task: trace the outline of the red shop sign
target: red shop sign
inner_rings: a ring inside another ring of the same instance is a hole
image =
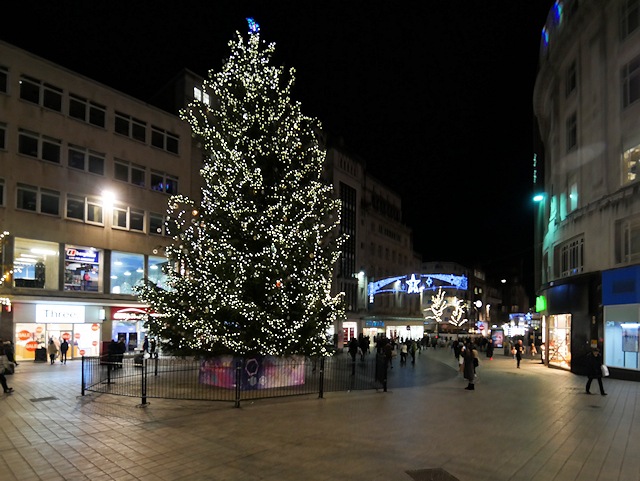
[[[79,334],[81,333],[75,333],[74,337],[76,338],[74,339],[79,339],[81,335]]]
[[[98,331],[99,329],[99,325],[94,323],[91,328],[94,331]]]
[[[67,340],[67,341],[71,339],[71,334],[67,332],[63,333],[61,337],[63,338],[61,339]]]
[[[39,344],[35,341],[30,341],[25,346],[27,351],[34,351],[37,349],[38,345]]]
[[[85,350],[80,350],[79,353],[82,357],[83,356],[85,355]]]
[[[92,344],[93,346],[97,346],[98,345],[98,341],[93,341]]]
[[[18,333],[18,338],[21,340],[26,340],[30,338],[31,337],[31,333],[30,332],[26,330],[23,330]]]
[[[45,329],[41,326],[38,326],[36,329],[36,333],[40,333],[39,334],[43,332],[44,330]]]

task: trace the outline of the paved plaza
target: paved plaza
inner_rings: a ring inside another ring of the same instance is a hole
[[[246,480],[339,480],[344,479],[418,481],[435,479],[426,470],[441,468],[460,481],[639,480],[640,475],[640,383],[604,379],[608,396],[584,394],[586,378],[542,366],[538,361],[525,360],[517,370],[513,359],[499,354],[491,362],[482,355],[476,391],[467,391],[449,349],[423,351],[415,365],[399,366],[397,359],[390,373],[390,386],[412,385],[395,381],[413,376],[426,380],[434,372],[440,373],[432,381],[406,387],[392,387],[387,393],[373,391],[328,393],[320,400],[317,395],[245,402],[236,410],[232,403],[192,402],[151,399],[147,407],[137,407],[141,399],[92,394],[80,397],[80,361],[53,365],[22,362],[8,382],[16,393],[0,396],[0,480]]]

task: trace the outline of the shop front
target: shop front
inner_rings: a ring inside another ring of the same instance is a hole
[[[604,271],[602,275],[602,287],[604,327],[604,362],[610,369],[611,376],[616,378],[640,381],[640,266],[632,266],[627,268]]]
[[[147,308],[123,307],[111,307],[111,322],[112,328],[111,339],[118,341],[123,340],[126,347],[126,352],[131,352],[142,347],[143,342],[147,332],[144,326],[144,322],[148,313]]]
[[[58,349],[65,339],[68,343],[67,359],[71,359],[83,356],[96,356],[99,352],[99,344],[101,333],[101,322],[99,318],[99,308],[95,306],[86,306],[73,303],[59,304],[35,304],[18,302],[13,305],[15,336],[15,350],[16,360],[21,361],[30,360],[47,361],[46,347],[51,339]]]

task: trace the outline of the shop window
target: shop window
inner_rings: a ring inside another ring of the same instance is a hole
[[[117,204],[113,206],[113,221],[112,226],[115,228],[144,232],[144,211],[139,209],[134,209],[128,206],[121,204]]]
[[[23,288],[58,289],[59,255],[59,248],[57,243],[33,240],[20,238],[16,238],[14,246],[14,287]]]
[[[121,112],[115,111],[115,119],[114,128],[115,132],[126,136],[144,143],[146,140],[146,122],[135,118]]]
[[[102,292],[102,283],[101,279],[103,252],[102,250],[89,247],[66,245],[65,250],[64,290],[71,291],[98,292]]]
[[[35,360],[36,356],[36,350],[46,348],[46,327],[44,324],[30,323],[16,323],[15,328],[16,335],[15,352],[15,357],[17,361],[28,360]],[[46,351],[42,360],[47,361]]]
[[[161,192],[164,192],[171,195],[176,195],[178,192],[178,178],[169,174],[153,170],[151,172],[151,189]]]
[[[8,91],[8,82],[9,70],[8,68],[1,65],[0,66],[0,92],[5,93],[9,92]]]
[[[20,78],[20,98],[27,101],[34,103],[55,111],[62,112],[62,89],[28,76],[22,75]]]
[[[69,93],[69,116],[82,121],[104,128],[106,124],[106,107],[102,105],[92,102],[82,97]]]
[[[40,159],[55,163],[60,164],[61,141],[59,140],[36,133],[20,129],[18,137],[18,149],[19,153]]]
[[[68,151],[68,164],[70,168],[72,168],[104,176],[105,154],[100,153],[77,146],[70,145]]]
[[[164,272],[165,267],[169,266],[169,260],[164,257],[149,256],[148,263],[148,280],[152,282],[159,287],[164,289],[169,290],[169,287],[167,283],[168,277]]]
[[[621,75],[622,83],[622,106],[624,109],[640,99],[640,55],[633,60],[624,66],[623,66]]]
[[[639,354],[640,314],[638,305],[626,305],[604,306],[604,323],[605,327],[604,336],[604,344],[605,364],[609,366],[629,369],[640,370],[640,365]]]
[[[571,314],[563,314],[557,315],[549,316],[549,363],[567,369],[571,368]]]
[[[144,273],[144,256],[140,254],[134,254],[123,252],[113,251],[111,255],[111,293],[118,294],[127,294],[134,295],[133,287],[137,285],[142,281]]]

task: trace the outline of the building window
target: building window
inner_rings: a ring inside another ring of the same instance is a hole
[[[6,150],[6,141],[7,125],[3,123],[0,123],[0,150]]]
[[[140,254],[134,254],[123,252],[113,251],[111,255],[111,293],[118,294],[134,294],[133,287],[137,285],[142,281],[144,274],[144,256]]]
[[[167,235],[165,224],[165,220],[163,214],[151,213],[149,215],[149,233],[156,235]]]
[[[103,252],[101,249],[97,249],[90,247],[82,247],[66,245],[65,252],[64,290],[73,291],[96,292],[102,292],[102,280],[100,274],[102,272]]]
[[[104,175],[105,154],[100,153],[76,146],[70,145],[68,151],[68,164],[70,168],[81,170],[99,175]]]
[[[106,125],[106,107],[102,105],[92,102],[82,97],[69,93],[69,116],[76,119],[104,128]]]
[[[640,55],[622,68],[621,79],[622,77],[622,106],[625,108],[640,99]]]
[[[179,136],[170,132],[164,130],[158,127],[151,125],[151,142],[152,146],[162,149],[175,154],[178,154],[179,140]]]
[[[151,170],[151,189],[173,195],[177,194],[178,190],[178,178],[174,176],[162,172]]]
[[[339,193],[341,201],[340,232],[349,236],[343,245],[341,254],[338,263],[338,276],[345,278],[351,278],[356,271],[355,267],[356,247],[356,190],[352,187],[344,183],[340,182],[339,187]],[[350,302],[349,296],[351,291],[347,291],[347,303]]]
[[[19,238],[15,238],[14,247],[14,287],[22,288],[58,289],[59,255],[59,247],[57,243],[32,240]]]
[[[575,112],[570,116],[569,116],[566,122],[566,131],[567,153],[577,147],[577,113]]]
[[[572,92],[576,90],[577,82],[576,66],[576,62],[574,60],[567,70],[566,83],[566,97],[570,96]]]
[[[113,221],[112,226],[115,228],[144,232],[144,210],[134,209],[124,205],[118,204],[113,206]]]
[[[152,282],[157,286],[161,288],[166,290],[170,290],[170,287],[168,285],[168,276],[164,272],[164,268],[168,266],[169,262],[167,258],[161,257],[149,256],[148,261],[148,280]]]
[[[620,7],[620,40],[623,40],[638,28],[640,18],[639,14],[640,10],[638,0],[623,0]]]
[[[640,144],[639,144],[623,152],[623,156],[624,172],[626,173],[624,181],[625,183],[633,181],[636,179],[638,162],[640,161]]]
[[[61,152],[61,147],[62,141],[32,132],[21,129],[19,130],[18,149],[19,153],[55,163],[60,164]]]
[[[584,238],[579,238],[562,245],[560,250],[561,260],[561,273],[562,277],[565,277],[578,274],[583,272],[584,260]]]
[[[59,216],[60,192],[19,183],[17,185],[17,199],[16,206],[18,209],[57,216]]]
[[[116,160],[114,163],[114,178],[117,180],[133,184],[142,187],[146,187],[146,167],[120,160]]]
[[[203,92],[200,88],[196,87],[194,87],[194,99],[207,105],[211,105],[210,98],[209,94],[207,92]]]
[[[66,218],[94,224],[103,225],[103,203],[98,199],[92,198],[88,198],[71,194],[67,194],[66,203]]]
[[[117,111],[115,111],[115,117],[114,130],[118,133],[139,141],[144,143],[146,140],[146,122],[135,118]]]
[[[62,89],[38,80],[28,76],[22,75],[20,79],[20,98],[27,101],[34,103],[55,111],[62,112]]]
[[[0,92],[7,93],[8,91],[8,78],[9,70],[8,68],[1,65],[0,66]]]

